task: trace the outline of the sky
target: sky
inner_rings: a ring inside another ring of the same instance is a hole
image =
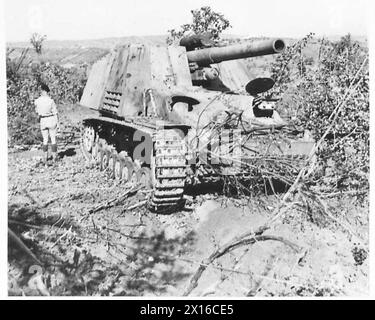
[[[311,31],[319,35],[343,35],[349,33],[356,35],[367,35],[366,21],[370,15],[366,7],[367,0],[256,0],[218,0],[214,1],[188,0],[179,1],[175,0],[44,0],[5,0],[5,24],[6,40],[10,42],[17,41],[28,41],[32,32],[46,34],[49,40],[65,40],[96,39],[110,37],[153,35],[166,34],[169,29],[176,28],[182,24],[191,22],[191,15],[190,10],[199,8],[206,5],[223,14],[231,23],[233,27],[226,32],[238,35],[255,36],[302,37]]]

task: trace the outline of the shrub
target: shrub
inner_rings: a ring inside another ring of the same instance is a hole
[[[277,59],[272,66],[273,76],[276,81],[276,90],[280,93],[286,93],[288,103],[283,102],[282,106],[288,109],[289,113],[295,115],[296,124],[311,131],[315,139],[319,140],[331,123],[330,115],[338,104],[345,98],[346,94],[350,91],[350,97],[346,100],[342,110],[330,133],[326,138],[323,145],[318,154],[318,163],[324,175],[315,177],[314,185],[319,183],[330,190],[368,189],[369,185],[368,177],[369,171],[369,87],[368,54],[368,49],[351,39],[350,35],[343,37],[339,42],[335,43],[325,40],[320,41],[319,55],[315,64],[310,61],[308,66],[303,59],[300,48],[312,39],[311,34],[295,44]],[[363,63],[365,64],[361,72],[357,74]],[[301,64],[303,64],[303,72],[301,72]]]
[[[24,66],[21,61],[15,61],[7,58],[7,101],[9,145],[20,144],[34,144],[40,142],[41,136],[39,129],[38,118],[35,109],[34,102],[40,93],[39,87],[41,82],[45,82],[50,87],[50,95],[57,104],[66,103],[74,103],[78,102],[83,91],[86,80],[86,74],[85,70],[75,69],[65,69],[58,65],[50,63],[38,63],[34,62]]]

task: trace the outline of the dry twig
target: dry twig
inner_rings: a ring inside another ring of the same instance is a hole
[[[343,98],[333,111],[329,118],[331,122],[327,129],[311,151],[304,167],[302,167],[294,181],[286,193],[285,193],[278,206],[273,210],[271,219],[254,231],[253,230],[247,231],[241,235],[234,238],[213,252],[206,261],[205,259],[191,279],[190,284],[183,294],[186,296],[190,294],[192,290],[196,287],[199,279],[209,264],[226,253],[231,251],[240,246],[245,245],[252,244],[256,241],[273,240],[281,241],[295,249],[299,247],[285,239],[283,241],[276,237],[270,238],[261,235],[276,221],[286,212],[286,208],[296,204],[290,200],[301,189],[300,184],[303,181],[313,172],[310,167],[311,162],[325,138],[332,129],[341,112],[346,101],[359,85],[358,81],[352,90],[352,87],[354,83],[367,61],[367,57],[366,57],[349,86]]]
[[[192,278],[188,287],[184,292],[184,296],[189,295],[195,287],[196,287],[201,276],[208,266],[214,261],[225,254],[234,250],[242,246],[247,245],[253,244],[260,241],[266,241],[268,240],[279,241],[292,248],[293,250],[298,252],[301,248],[297,245],[284,238],[270,235],[255,235],[251,238],[231,241],[215,250],[208,259],[204,260]]]

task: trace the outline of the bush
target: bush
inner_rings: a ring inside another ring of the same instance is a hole
[[[368,59],[365,63],[368,53],[367,49],[351,39],[350,35],[343,37],[339,42],[335,43],[325,40],[320,40],[319,56],[315,64],[306,64],[300,48],[304,46],[312,39],[310,35],[296,43],[276,60],[272,67],[273,76],[276,80],[278,93],[287,93],[288,101],[282,105],[288,109],[289,113],[296,116],[296,124],[310,130],[316,140],[320,139],[332,122],[330,116],[336,107],[345,97],[350,89],[350,97],[346,100],[342,110],[330,133],[326,138],[323,145],[318,154],[318,163],[324,175],[316,176],[313,183],[324,185],[325,189],[334,190],[369,189],[368,177],[369,171],[369,82]],[[364,67],[358,75],[357,72],[365,61]]]
[[[40,63],[34,62],[24,66],[21,61],[15,61],[7,58],[7,101],[9,145],[20,144],[35,144],[41,142],[41,135],[39,131],[38,117],[35,111],[34,101],[39,96],[40,92],[39,86],[41,82],[48,84],[50,91],[50,95],[57,104],[78,102],[82,94],[87,79],[85,70],[75,69],[65,69],[58,65],[50,63]]]

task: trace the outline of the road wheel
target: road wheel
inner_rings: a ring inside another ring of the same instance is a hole
[[[152,186],[151,172],[150,168],[144,167],[141,168],[141,169],[137,171],[137,181],[143,186],[147,188],[152,188],[153,184]]]
[[[101,158],[100,166],[100,170],[104,170],[108,168],[109,159],[111,154],[111,151],[107,148],[109,147],[104,147],[103,150]]]
[[[93,127],[91,126],[87,126],[84,128],[83,135],[83,145],[84,149],[86,152],[91,153],[93,147],[95,142],[95,131]]]
[[[138,173],[140,168],[135,164],[133,162],[133,170],[130,176],[130,183],[133,187],[134,186],[138,185],[139,180],[138,179]]]
[[[117,155],[113,149],[109,149],[108,160],[108,172],[110,177],[113,178],[114,178],[114,163],[115,165],[114,157]]]
[[[130,180],[133,174],[134,170],[134,166],[131,160],[128,160],[130,159],[120,157],[121,167],[121,180],[124,182],[126,182]]]
[[[97,163],[100,158],[99,157],[99,138],[97,134],[95,136],[95,140],[92,150],[92,156],[95,162]]]
[[[98,143],[97,141],[98,146],[97,151],[98,151],[97,154],[97,161],[96,161],[99,166],[101,166],[102,160],[103,154],[104,156],[105,146],[106,145],[105,142],[102,140],[104,139],[98,139]]]
[[[115,155],[113,159],[114,163],[114,168],[113,170],[114,174],[114,178],[117,180],[121,180],[122,176],[122,171],[121,173],[122,167],[122,166],[120,158],[118,155]]]

